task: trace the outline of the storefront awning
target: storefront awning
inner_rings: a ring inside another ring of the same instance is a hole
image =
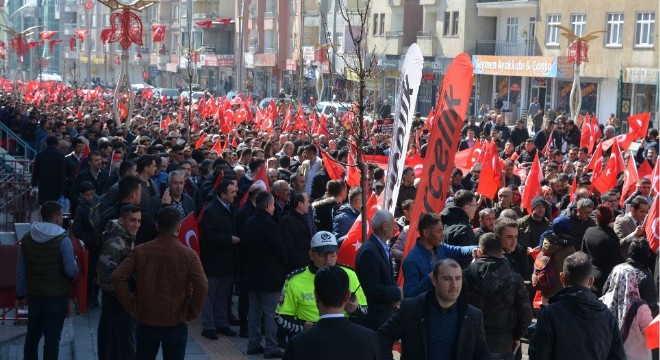
[[[557,58],[553,56],[497,56],[473,55],[472,59],[474,68],[474,74],[510,76],[539,77],[548,77],[553,78],[557,76]]]

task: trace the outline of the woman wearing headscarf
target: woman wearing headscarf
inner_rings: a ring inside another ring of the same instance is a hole
[[[604,289],[605,293],[600,299],[608,308],[617,320],[626,356],[628,360],[651,360],[651,351],[646,347],[646,343],[644,329],[653,319],[650,308],[640,297],[637,282],[635,269],[627,263],[616,265],[608,279],[608,288]]]
[[[594,282],[591,289],[598,295],[602,294],[603,286],[613,268],[624,261],[621,255],[619,243],[619,239],[609,224],[613,222],[613,214],[610,208],[606,205],[599,205],[595,210],[597,226],[588,228],[585,233],[583,238],[582,249],[591,259],[593,266]]]

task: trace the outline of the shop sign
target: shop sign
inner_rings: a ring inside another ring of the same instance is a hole
[[[314,48],[313,46],[303,46],[303,60],[308,61],[313,61],[315,57],[315,53]]]
[[[568,56],[558,56],[557,59],[557,78],[573,79],[574,74],[574,64],[569,62]]]
[[[557,59],[553,56],[541,57],[543,56],[495,56],[473,55],[472,60],[475,74],[514,76],[545,77],[556,77],[557,73]]]
[[[223,54],[219,55],[215,55],[217,60],[217,65],[215,66],[222,67],[231,67],[235,65],[235,58],[233,54]]]
[[[377,69],[382,70],[394,71],[398,71],[399,69],[399,60],[383,59],[379,59],[377,63]]]
[[[297,61],[294,59],[286,59],[286,70],[291,71],[296,71],[297,69]]]
[[[365,79],[365,84],[368,90],[378,90],[380,87],[380,79],[369,77]],[[357,82],[359,81],[359,77],[357,73],[352,70],[348,68],[346,68],[346,79],[350,81]]]
[[[581,96],[584,97],[589,95],[596,91],[596,88],[597,84],[593,83],[582,83],[581,86]],[[560,90],[560,95],[561,97],[565,97],[569,95],[571,91],[572,87],[573,84],[571,82],[567,82]]]
[[[624,83],[644,84],[648,84],[652,85],[657,84],[660,74],[660,69],[656,68],[624,68],[623,79]]]
[[[324,61],[319,63],[319,66],[321,70],[322,74],[330,74],[330,66],[328,61]]]
[[[276,55],[272,53],[257,53],[259,54],[255,54],[254,61],[254,66],[263,67],[272,67],[276,66]]]
[[[164,69],[168,72],[176,73],[177,71],[177,63],[167,63],[166,65],[166,69]]]
[[[395,79],[400,77],[400,71],[386,71],[385,74],[387,78],[395,78]]]
[[[426,72],[431,72],[440,73],[443,71],[443,67],[441,62],[435,61],[424,61],[423,66],[423,70],[426,74]]]
[[[248,68],[254,68],[254,53],[244,53],[244,59],[245,67]]]

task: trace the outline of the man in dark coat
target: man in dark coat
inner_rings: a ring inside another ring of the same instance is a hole
[[[287,271],[292,271],[298,268],[308,265],[309,261],[310,239],[312,238],[312,234],[307,223],[305,216],[309,210],[309,198],[307,194],[302,192],[296,192],[291,196],[290,205],[290,210],[282,219],[281,224],[281,231],[283,240],[287,250],[288,267]]]
[[[349,288],[349,277],[343,269],[337,266],[327,266],[318,270],[314,278],[314,292],[320,317],[318,323],[311,328],[291,338],[283,359],[292,360],[334,360],[338,359],[347,360],[373,360],[380,359],[378,345],[378,338],[375,332],[350,322],[344,315],[344,308],[345,304],[352,294]],[[392,352],[390,346],[389,353]]]
[[[397,227],[394,216],[386,210],[378,210],[371,219],[371,226],[374,232],[361,246],[356,257],[356,272],[365,294],[369,305],[369,310],[364,325],[376,331],[390,316],[394,311],[396,306],[402,298],[402,292],[397,285],[393,275],[393,271],[387,241],[392,238]]]
[[[520,347],[520,341],[532,320],[532,310],[527,292],[522,277],[511,269],[508,262],[503,256],[502,239],[491,232],[479,238],[479,257],[467,267],[464,272],[462,294],[466,297],[470,304],[481,310],[484,315],[484,325],[488,347],[493,358],[512,358]],[[516,224],[512,220],[513,228],[517,231]]]
[[[450,245],[463,246],[477,245],[478,243],[470,223],[476,212],[478,206],[475,194],[467,190],[459,190],[454,197],[454,205],[446,207],[440,214],[443,225],[444,223],[445,242]]]
[[[32,187],[38,186],[38,192],[39,206],[48,201],[57,201],[61,195],[65,193],[65,164],[64,155],[57,150],[58,140],[56,136],[50,136],[46,138],[47,148],[36,155],[33,168],[32,181]]]
[[[199,227],[201,235],[201,261],[208,279],[209,291],[202,311],[203,327],[202,336],[214,340],[218,339],[216,332],[231,337],[236,336],[235,332],[229,328],[227,312],[227,303],[230,296],[235,274],[236,256],[236,248],[241,239],[236,235],[234,220],[235,210],[232,204],[236,196],[236,187],[232,180],[222,179],[216,190],[217,196],[210,201],[203,210]]]
[[[252,354],[264,351],[264,357],[281,357],[282,354],[278,347],[277,334],[277,325],[275,321],[275,312],[285,277],[285,268],[287,263],[286,250],[280,232],[280,226],[271,219],[275,210],[274,197],[270,192],[262,191],[256,197],[255,202],[256,214],[248,220],[242,233],[248,255],[248,264],[245,278],[241,279],[241,282],[247,282],[250,297],[248,318],[249,340],[247,351]],[[261,347],[261,329],[262,319],[265,327],[265,348]]]
[[[529,360],[559,359],[622,359],[626,358],[616,318],[590,289],[593,282],[591,263],[587,255],[581,252],[577,252],[567,257],[563,265],[563,271],[559,276],[565,288],[551,298],[548,306],[541,308],[538,318],[535,334],[529,345]]]
[[[486,341],[481,311],[471,305],[463,298],[459,300],[462,284],[462,272],[459,264],[451,259],[442,259],[433,267],[432,280],[434,289],[415,297],[404,299],[394,314],[378,331],[381,355],[381,359],[393,359],[391,348],[394,342],[401,339],[402,351],[401,360],[446,358],[460,360],[491,359]]]

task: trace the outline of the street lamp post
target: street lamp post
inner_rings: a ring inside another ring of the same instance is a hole
[[[579,36],[569,29],[560,25],[551,25],[554,27],[565,31],[560,34],[570,41],[569,47],[568,58],[569,63],[573,63],[574,70],[573,73],[573,82],[569,98],[569,107],[572,119],[576,122],[580,112],[582,101],[580,78],[580,65],[584,62],[588,62],[588,42],[597,38],[596,33],[607,32],[604,30],[593,31],[582,36]]]

